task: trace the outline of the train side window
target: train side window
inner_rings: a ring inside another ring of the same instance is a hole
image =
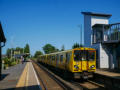
[[[60,62],[63,62],[63,55],[60,55]]]
[[[66,53],[66,62],[69,62],[70,58],[70,54],[68,53]]]

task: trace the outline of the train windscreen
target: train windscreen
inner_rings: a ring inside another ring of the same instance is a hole
[[[95,60],[95,50],[89,50],[88,53],[88,60],[91,61]]]
[[[82,61],[87,60],[87,54],[86,56],[87,52],[86,51],[80,50],[75,50],[74,53],[74,60],[77,61]]]
[[[77,61],[86,61],[84,60],[93,61],[95,58],[95,51],[91,50],[75,50],[74,53],[74,60]]]

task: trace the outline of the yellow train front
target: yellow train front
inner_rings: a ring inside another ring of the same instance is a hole
[[[81,77],[85,79],[87,79],[90,75],[91,77],[94,71],[95,73],[96,69],[96,50],[92,48],[76,48],[78,49],[73,49],[73,55],[72,59],[73,59],[71,63],[72,68],[71,71],[72,72],[74,73],[74,77],[79,77],[77,78]]]
[[[96,69],[96,50],[92,48],[80,47],[82,48],[78,48],[70,50],[60,52],[44,55],[43,54],[39,60],[41,62],[47,64],[47,66],[51,67],[52,69],[57,71],[61,73],[62,73],[63,76],[71,78],[82,78],[86,79],[93,74],[94,71],[95,73]]]

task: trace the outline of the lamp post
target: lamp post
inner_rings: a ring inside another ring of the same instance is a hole
[[[80,45],[82,45],[82,24],[78,25],[78,26],[80,29]]]

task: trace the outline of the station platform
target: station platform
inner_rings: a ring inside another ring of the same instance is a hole
[[[109,90],[120,90],[120,73],[113,72],[109,71],[101,70],[102,69],[97,69],[95,73],[94,74],[94,80],[100,83],[101,84],[102,84]]]
[[[118,79],[120,80],[120,73],[112,72],[99,69],[97,69],[95,73],[101,75],[102,75],[113,78]]]
[[[40,86],[40,84],[35,71],[33,66],[31,62],[25,62],[24,64],[20,64],[13,66],[6,70],[3,70],[2,73],[2,80],[0,80],[0,90],[2,89],[3,90],[42,90]]]

